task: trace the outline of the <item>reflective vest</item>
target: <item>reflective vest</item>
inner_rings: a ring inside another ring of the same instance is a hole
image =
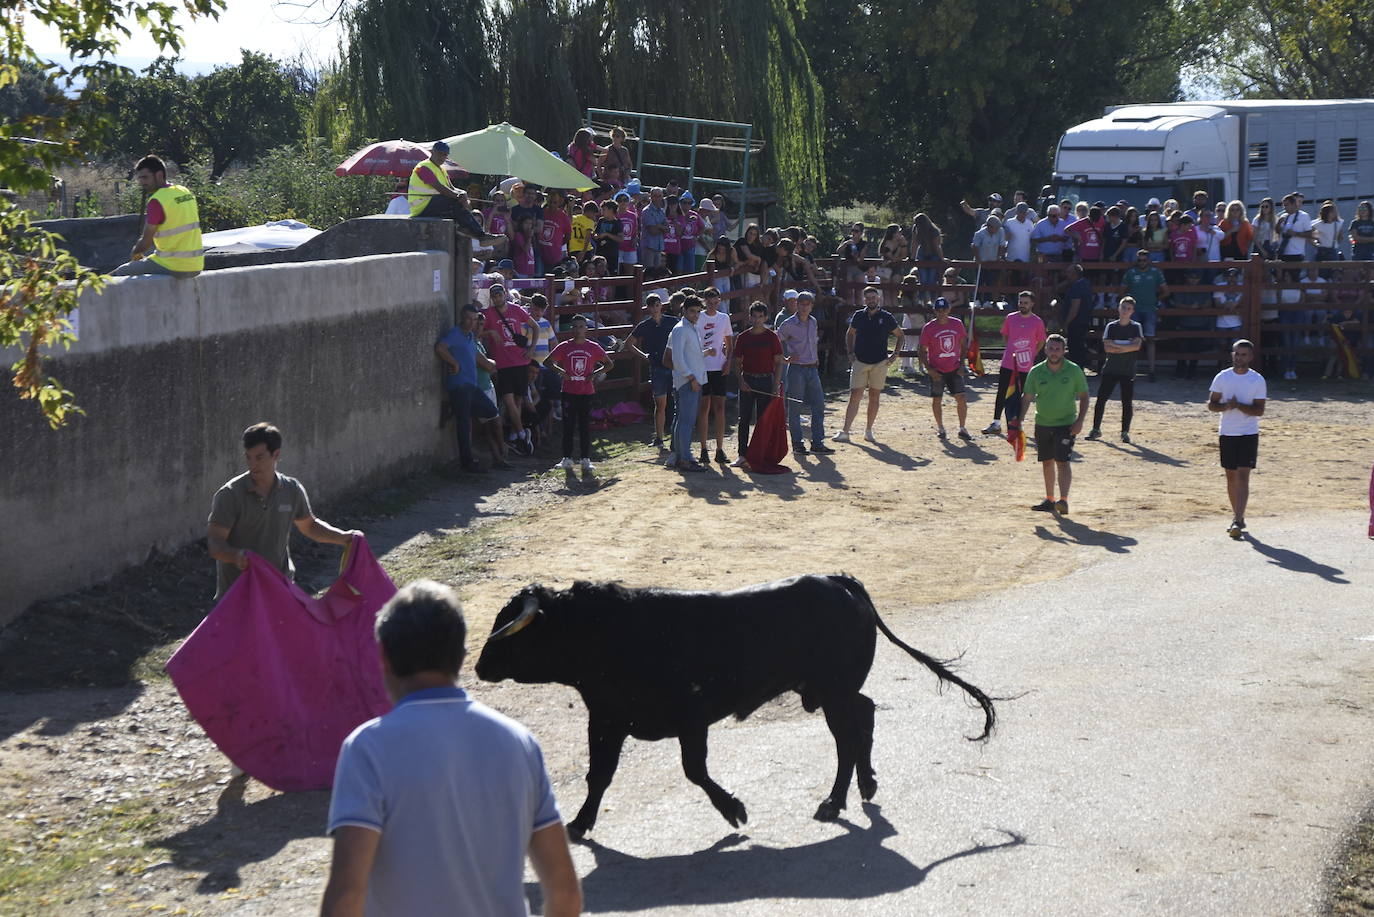
[[[414,168],[410,177],[407,194],[412,218],[418,216],[438,192],[421,178],[422,170],[427,171],[437,178],[439,183],[450,190],[454,190],[444,170],[428,159],[420,161]]]
[[[200,272],[204,266],[202,239],[196,197],[184,186],[170,185],[155,190],[150,198],[160,204],[164,213],[164,221],[154,233],[155,251],[148,257],[154,262],[175,272]]]

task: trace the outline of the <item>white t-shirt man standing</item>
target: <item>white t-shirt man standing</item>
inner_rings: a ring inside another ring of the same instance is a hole
[[[1249,367],[1254,357],[1254,347],[1250,341],[1241,338],[1232,345],[1233,367],[1218,373],[1211,383],[1207,407],[1209,411],[1221,414],[1219,429],[1220,462],[1226,473],[1228,495],[1233,511],[1233,520],[1227,530],[1231,538],[1241,540],[1245,530],[1245,512],[1248,501],[1250,472],[1256,467],[1260,420],[1265,410],[1267,389],[1263,375]]]

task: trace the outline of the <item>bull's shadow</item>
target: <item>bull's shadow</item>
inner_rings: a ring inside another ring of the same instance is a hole
[[[791,899],[854,899],[876,897],[917,887],[935,867],[969,856],[1017,847],[1025,843],[1024,836],[998,828],[1006,840],[991,844],[975,844],[919,866],[882,844],[898,833],[876,804],[864,803],[862,807],[871,824],[867,829],[842,818],[838,823],[846,833],[817,843],[788,848],[756,846],[734,848],[748,840],[740,834],[729,835],[708,849],[689,854],[647,858],[633,857],[589,841],[585,843],[596,859],[596,867],[581,880],[588,910],[599,912],[628,912],[670,902],[675,906],[726,904],[750,900]],[[535,902],[539,896],[537,882],[526,887]],[[644,889],[652,889],[653,900],[646,900]]]

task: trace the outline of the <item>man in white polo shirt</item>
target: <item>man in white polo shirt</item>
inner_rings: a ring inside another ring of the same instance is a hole
[[[1264,414],[1267,397],[1266,382],[1259,372],[1250,368],[1254,355],[1253,343],[1241,338],[1232,345],[1233,367],[1216,374],[1210,388],[1208,411],[1222,414],[1219,427],[1220,462],[1226,473],[1228,496],[1233,512],[1233,520],[1227,530],[1231,538],[1241,540],[1245,530],[1245,513],[1248,501],[1250,472],[1256,467],[1260,417]]]
[[[390,713],[361,725],[345,740],[338,760],[327,830],[334,838],[333,859],[321,909],[322,917],[349,915],[425,915],[452,914],[524,917],[529,913],[522,879],[527,855],[541,884],[544,914],[570,917],[581,912],[581,890],[539,745],[523,726],[471,699],[456,684],[465,653],[466,625],[458,598],[451,588],[423,579],[400,590],[377,615],[376,632],[385,685],[396,706]]]

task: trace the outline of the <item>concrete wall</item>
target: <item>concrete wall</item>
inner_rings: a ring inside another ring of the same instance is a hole
[[[315,502],[452,458],[452,429],[439,429],[441,396],[432,342],[453,321],[453,259],[449,252],[416,253],[220,270],[189,280],[152,277],[112,278],[103,295],[84,296],[77,314],[79,343],[50,363],[50,372],[75,393],[86,414],[61,431],[49,431],[34,404],[0,396],[0,586],[0,625],[35,601],[96,582],[147,557],[152,547],[168,552],[203,535],[212,493],[242,468],[240,432],[255,421],[269,420],[284,430],[282,472],[301,478]]]

